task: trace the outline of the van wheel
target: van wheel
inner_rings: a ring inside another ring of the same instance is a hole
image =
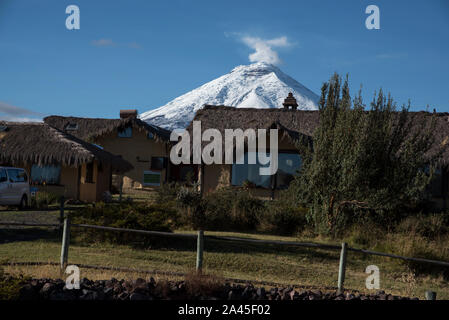
[[[19,208],[21,210],[26,209],[28,205],[27,197],[28,196],[24,195],[23,196],[20,203]]]

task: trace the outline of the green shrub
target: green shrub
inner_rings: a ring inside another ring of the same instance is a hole
[[[171,202],[175,200],[178,193],[181,187],[181,185],[175,182],[169,182],[171,183],[166,183],[162,184],[159,188],[156,189],[157,193],[156,202],[159,203]]]
[[[59,204],[61,196],[58,195],[54,193],[43,191],[38,191],[34,197],[32,197],[31,202],[31,207],[33,208],[42,209],[46,209],[51,205],[55,204]]]
[[[178,210],[180,213],[181,218],[180,221],[184,226],[188,226],[194,229],[198,230],[206,228],[204,213],[204,202],[198,189],[194,186],[193,188],[181,187],[178,192],[176,198],[176,202],[178,205]]]
[[[259,216],[265,208],[264,201],[251,196],[247,191],[233,188],[220,188],[203,196],[193,188],[182,187],[178,193],[177,200],[178,205],[181,215],[181,220],[185,225],[195,229],[212,230],[216,231],[255,230],[259,223]]]
[[[197,205],[201,200],[201,193],[195,188],[181,187],[177,193],[176,198],[177,202],[183,207],[191,207]]]
[[[172,205],[165,203],[152,204],[140,203],[124,203],[120,205],[111,205],[102,203],[98,203],[94,206],[86,207],[72,213],[72,223],[89,224],[129,229],[169,232],[176,227],[178,219],[178,214]],[[103,231],[86,229],[80,235],[83,240],[88,240],[93,241],[98,240],[121,244],[138,243],[147,243],[149,237],[132,233],[124,232]]]
[[[291,235],[304,230],[306,223],[306,217],[307,209],[302,207],[296,206],[282,198],[280,199],[269,202],[265,211],[261,216],[261,223],[263,231],[284,235]]]
[[[265,210],[265,203],[261,200],[252,196],[247,192],[243,191],[239,191],[236,195],[233,205],[232,213],[231,217],[234,228],[238,229],[247,230],[254,230],[258,226],[260,221],[260,217]]]

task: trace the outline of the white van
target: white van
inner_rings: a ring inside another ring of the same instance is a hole
[[[4,167],[0,167],[0,205],[16,205],[20,207],[20,208],[24,208],[28,206],[30,199],[30,188],[28,176],[27,172],[23,168]]]

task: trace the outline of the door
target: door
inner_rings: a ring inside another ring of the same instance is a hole
[[[0,168],[0,205],[11,205],[12,203],[11,196],[12,198],[12,193],[11,188],[12,190],[12,185],[9,180],[8,177],[6,169],[2,168]]]
[[[16,205],[19,204],[24,193],[23,191],[24,185],[24,179],[23,175],[24,171],[22,169],[10,168],[12,169],[7,169],[7,172],[9,180],[10,190],[10,194],[9,198],[10,200],[10,204]]]

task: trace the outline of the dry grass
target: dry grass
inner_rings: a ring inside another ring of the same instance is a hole
[[[339,258],[338,250],[333,251],[316,249],[285,247],[270,245],[217,241],[205,238],[204,273],[217,275],[221,278],[230,278],[293,285],[319,287],[335,287],[337,283]],[[69,263],[181,273],[188,273],[195,267],[196,241],[157,239],[148,247],[125,245],[114,245],[107,243],[81,243],[76,241],[76,234],[83,230],[73,229],[73,235],[69,253]],[[393,294],[423,298],[426,290],[436,291],[439,299],[449,299],[449,281],[438,271],[418,272],[401,261],[389,258],[372,256],[349,252],[345,287],[365,292],[366,266],[374,264],[380,268],[381,289]],[[449,236],[440,237],[429,239],[412,232],[401,234],[384,234],[374,228],[351,231],[343,240],[348,242],[349,246],[403,255],[449,261]],[[6,259],[12,262],[58,262],[60,253],[60,235],[58,231],[36,228],[26,228],[7,231],[0,226],[0,260]],[[81,277],[96,279],[129,279],[154,277],[160,279],[179,279],[183,277],[141,273],[81,268]],[[337,243],[341,241],[323,238],[317,238],[307,234],[296,237],[292,237],[230,232],[206,232],[206,235],[229,236],[256,239],[292,241],[311,241],[325,243]],[[60,276],[58,266],[15,266],[4,268],[8,273],[30,275],[34,277],[56,278]],[[0,219],[24,221],[30,218],[40,221],[55,220],[58,216],[58,212],[51,212],[46,216],[40,212],[34,216],[28,212],[19,212],[15,213],[0,213]],[[184,230],[176,232],[195,233],[195,231]]]

